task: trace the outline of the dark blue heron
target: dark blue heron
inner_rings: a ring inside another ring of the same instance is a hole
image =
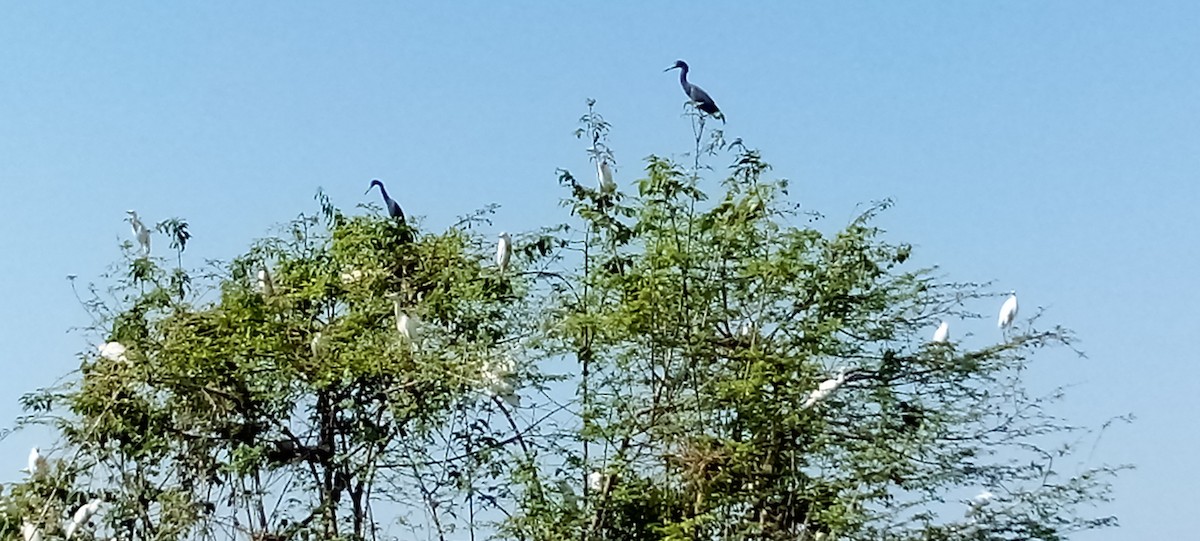
[[[715,102],[704,90],[697,86],[688,82],[687,77],[689,71],[689,67],[687,63],[681,60],[677,60],[674,65],[663,71],[669,71],[673,69],[680,69],[680,83],[684,92],[699,110],[721,120],[724,124],[725,119]]]
[[[369,192],[371,188],[378,186],[381,192],[384,201],[390,216],[402,222],[406,220],[402,209],[388,194],[382,182],[377,179],[372,180],[367,192]]]

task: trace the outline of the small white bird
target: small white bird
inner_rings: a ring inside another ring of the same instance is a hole
[[[94,499],[79,507],[75,512],[70,523],[66,526],[65,533],[66,539],[70,539],[78,529],[82,526],[98,511],[102,501],[99,499]]]
[[[39,448],[35,446],[31,450],[28,456],[28,461],[26,471],[31,475],[35,476],[45,471],[48,465],[45,457],[40,454]]]
[[[27,519],[25,519],[22,524],[21,530],[24,541],[41,541],[42,538],[40,529]]]
[[[605,479],[605,475],[598,471],[592,471],[587,478],[587,485],[590,491],[595,492],[599,492],[603,490]]]
[[[947,341],[949,337],[949,323],[943,320],[933,335],[932,342],[937,343],[943,343]]]
[[[616,186],[613,180],[613,174],[610,166],[606,158],[601,158],[597,163],[599,187],[601,191],[610,192],[614,190]]]
[[[998,320],[998,327],[1002,329],[1006,329],[1011,327],[1018,313],[1018,303],[1015,291],[1012,291],[1009,296],[1003,304],[1000,310]]]
[[[272,277],[267,269],[264,267],[257,272],[257,289],[259,293],[265,296],[273,296],[275,291]]]
[[[845,383],[846,375],[844,371],[840,371],[836,377],[826,380],[820,383],[817,389],[811,392],[805,402],[800,409],[807,409],[826,399],[842,386]]]
[[[978,513],[982,508],[986,506],[994,499],[995,495],[989,491],[984,490],[968,502],[968,508],[965,514],[969,517]]]
[[[511,406],[520,407],[520,397],[515,391],[516,384],[515,367],[511,358],[503,357],[498,359],[491,359],[484,362],[481,371],[481,377],[485,391],[489,396],[498,397]]]
[[[343,284],[348,284],[355,283],[361,280],[365,275],[362,270],[358,269],[353,269],[348,272],[343,272],[341,275],[341,280]]]
[[[122,344],[118,342],[107,342],[96,347],[97,348],[101,357],[112,361],[121,362],[127,361],[126,353],[127,351],[126,347]]]
[[[502,232],[498,236],[496,259],[496,263],[501,273],[505,272],[511,259],[512,253],[512,243],[510,234],[506,232]]]
[[[149,256],[150,251],[150,232],[140,220],[136,211],[132,210],[128,210],[129,220],[133,232],[142,252],[143,257]]]

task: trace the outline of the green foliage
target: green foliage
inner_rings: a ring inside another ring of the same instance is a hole
[[[1112,525],[1113,518],[1082,515],[1084,507],[1106,499],[1112,468],[1102,466],[1067,474],[1054,469],[1071,450],[1060,444],[1078,429],[1045,413],[1050,397],[1028,396],[1020,377],[1035,352],[1073,343],[1065,329],[1023,326],[999,344],[927,343],[927,332],[946,316],[973,317],[971,305],[992,298],[981,284],[945,282],[934,269],[911,268],[911,245],[889,242],[874,220],[891,202],[877,203],[839,230],[824,233],[789,198],[789,183],[774,179],[758,152],[714,134],[705,148],[699,123],[691,170],[665,157],[649,156],[634,193],[581,183],[566,169],[558,173],[574,223],[517,236],[514,264],[503,274],[492,264],[492,238],[481,233],[490,209],[473,214],[439,234],[375,214],[345,215],[320,193],[318,213],[301,217],[231,260],[184,271],[189,224],[174,218],[156,228],[171,238],[175,262],[138,257],[104,278],[113,284],[104,294],[93,287],[83,304],[96,316],[95,336],[128,348],[120,358],[84,354],[78,379],[25,398],[31,421],[53,424],[64,438],[52,468],[13,486],[4,496],[4,535],[12,536],[29,516],[52,537],[81,503],[99,497],[107,503],[94,529],[129,539],[400,539],[394,528],[443,539],[480,535],[526,540],[1060,539],[1074,531]],[[615,165],[606,123],[592,103],[577,135],[590,141],[589,157]],[[700,158],[729,155],[732,162],[718,190],[705,190]],[[974,508],[962,502],[984,487],[996,493],[994,501]],[[835,379],[835,389],[815,397],[823,381]]]

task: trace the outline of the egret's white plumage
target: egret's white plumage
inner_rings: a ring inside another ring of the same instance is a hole
[[[98,511],[102,501],[98,499],[94,499],[79,507],[75,512],[70,522],[65,529],[65,535],[66,539],[70,539],[77,530],[82,526]]]
[[[937,343],[943,343],[947,341],[949,337],[949,323],[943,320],[933,335],[932,342]]]
[[[421,326],[420,320],[415,314],[411,314],[402,304],[400,295],[396,293],[390,293],[385,296],[393,301],[396,324],[396,328],[401,335],[407,341],[415,347],[420,338]]]
[[[143,256],[148,256],[150,252],[150,232],[141,221],[136,211],[132,210],[127,210],[132,231],[140,247]]]
[[[512,253],[512,243],[510,234],[506,232],[502,232],[498,236],[496,259],[496,263],[501,273],[505,272],[511,259]]]
[[[41,455],[39,448],[35,446],[31,450],[28,456],[27,466],[26,471],[30,474],[35,476],[45,471],[48,465],[45,457]]]
[[[510,405],[516,407],[520,405],[520,396],[515,393],[516,382],[514,362],[507,355],[502,357],[490,359],[484,362],[481,371],[481,377],[484,388],[488,395],[500,398]]]
[[[39,528],[27,519],[25,519],[22,524],[21,530],[24,541],[41,541],[42,539],[41,532]]]
[[[310,343],[311,352],[314,358],[321,357],[324,351],[322,340],[322,333],[318,331],[314,333]]]
[[[125,346],[118,342],[107,342],[98,346],[97,347],[100,357],[117,362],[125,362],[127,359],[126,354],[127,350]]]
[[[607,159],[601,158],[597,163],[599,187],[601,191],[609,192],[615,190],[615,184],[612,171]]]
[[[273,280],[268,270],[264,267],[257,272],[257,289],[259,293],[265,296],[270,296],[274,295],[274,287]]]
[[[595,492],[599,492],[603,490],[605,475],[598,471],[592,471],[587,478],[587,485],[590,491]]]
[[[801,408],[807,409],[826,399],[842,386],[846,380],[846,375],[844,371],[838,373],[836,377],[828,379],[820,383],[817,389],[811,392]]]
[[[1018,313],[1018,303],[1016,294],[1014,290],[1003,304],[1000,310],[998,320],[998,327],[1005,329],[1011,327]]]
[[[365,275],[363,271],[359,269],[353,269],[348,272],[343,272],[341,275],[341,281],[345,284],[349,284],[357,282],[361,280]]]
[[[995,497],[995,495],[989,491],[985,490],[977,495],[968,502],[968,507],[966,514],[968,517],[976,514],[984,507],[988,505]]]

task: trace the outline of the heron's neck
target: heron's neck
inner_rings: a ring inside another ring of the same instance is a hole
[[[688,67],[681,67],[680,70],[680,75],[679,77],[681,86],[686,90],[690,87],[690,85],[687,79]]]

